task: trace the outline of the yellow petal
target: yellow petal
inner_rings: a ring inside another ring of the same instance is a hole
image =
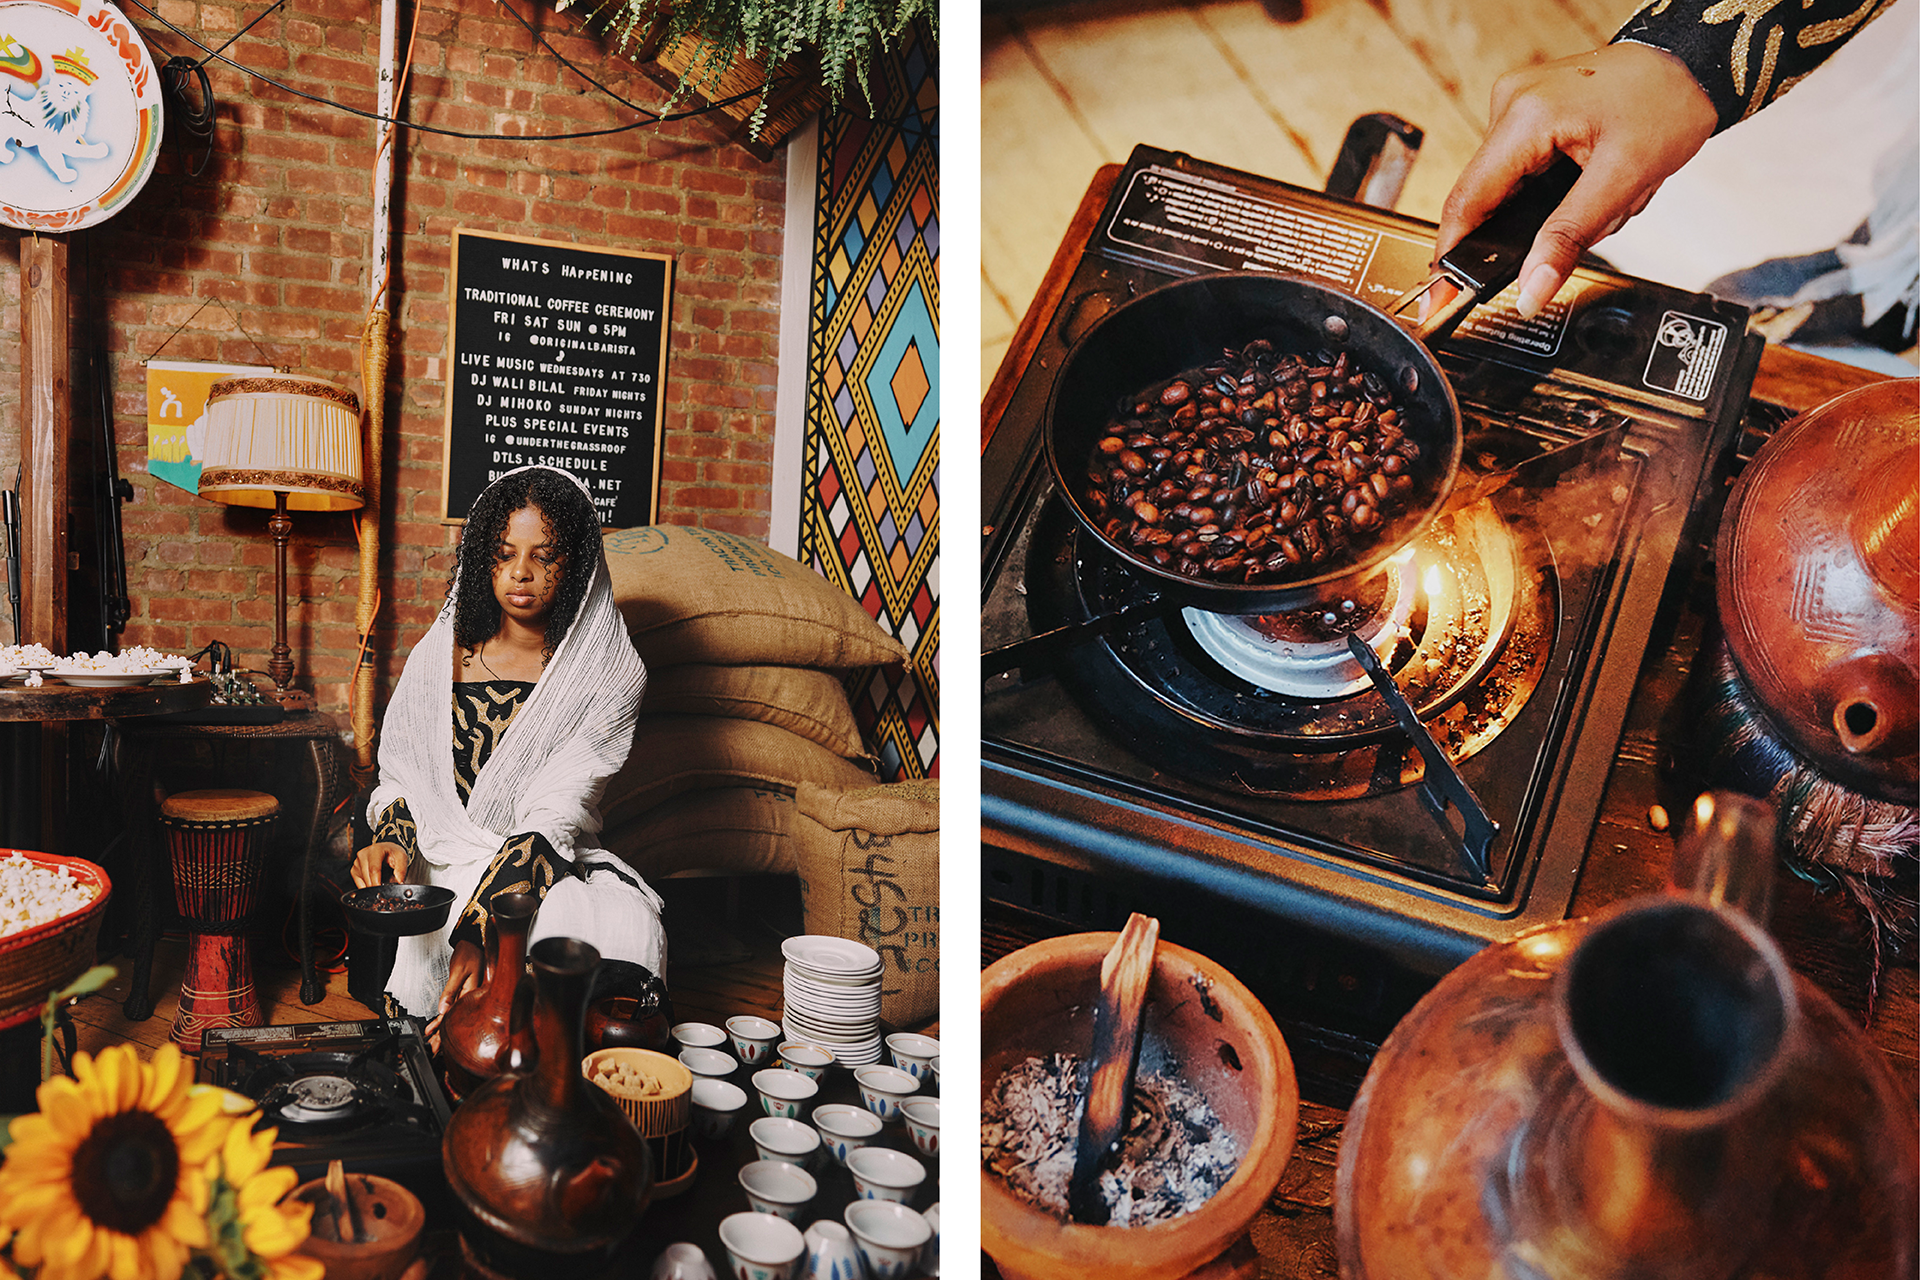
[[[154,1275],[162,1280],[178,1280],[189,1258],[187,1246],[163,1231],[149,1230],[146,1237],[147,1247],[151,1255]]]
[[[304,1255],[291,1255],[271,1262],[270,1273],[272,1280],[322,1280],[325,1272],[324,1264],[317,1259]]]
[[[182,1071],[182,1058],[176,1045],[169,1041],[154,1056],[149,1066],[146,1080],[137,1104],[147,1110],[160,1114],[170,1109],[190,1081]]]
[[[246,1223],[244,1239],[249,1249],[258,1255],[266,1257],[280,1257],[289,1253],[308,1237],[303,1225],[296,1229],[271,1212]]]
[[[199,1167],[220,1147],[226,1136],[229,1122],[221,1111],[221,1102],[217,1091],[193,1097],[181,1116],[169,1125],[179,1145],[182,1164]]]
[[[298,1184],[298,1175],[294,1170],[285,1166],[264,1171],[238,1188],[237,1202],[243,1210],[273,1206]]]
[[[95,1120],[106,1112],[99,1110],[78,1083],[65,1077],[54,1077],[41,1085],[37,1093],[40,1115],[47,1123],[51,1133],[66,1143],[77,1143],[89,1132]],[[16,1121],[16,1139],[28,1136],[17,1131],[20,1121]]]
[[[148,1261],[147,1252],[135,1238],[118,1232],[105,1232],[110,1247],[108,1274],[111,1280],[151,1280],[151,1268]]]
[[[241,1187],[267,1166],[277,1129],[270,1128],[253,1133],[245,1123],[235,1122],[230,1128],[223,1146],[222,1159],[225,1179],[232,1185]]]
[[[3,1211],[14,1223],[30,1222],[43,1215],[55,1204],[72,1201],[71,1186],[64,1180],[36,1183],[8,1194]]]
[[[164,1211],[158,1224],[159,1230],[150,1229],[149,1234],[164,1234],[187,1246],[204,1247],[210,1243],[206,1226],[204,1184],[201,1185],[200,1205],[196,1208],[191,1197],[178,1190]]]
[[[72,1273],[98,1276],[104,1269],[106,1259],[104,1235],[85,1214],[75,1211],[71,1217],[58,1213],[48,1220],[55,1229],[48,1232],[42,1242],[49,1266]],[[99,1266],[91,1265],[97,1256]]]

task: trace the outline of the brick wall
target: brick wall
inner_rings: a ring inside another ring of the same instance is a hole
[[[636,118],[556,62],[493,0],[420,0],[403,116],[417,124],[510,137],[482,141],[403,131],[395,188],[393,310],[382,526],[379,704],[443,597],[457,531],[439,520],[450,237],[454,226],[673,254],[675,271],[659,519],[764,537],[768,534],[784,192],[784,155],[764,162],[730,141],[718,115],[582,141],[515,140],[622,124]],[[264,670],[272,640],[274,570],[265,512],[214,505],[146,475],[144,362],[165,346],[164,358],[267,363],[360,387],[358,339],[366,306],[373,122],[291,96],[212,61],[207,68],[220,106],[213,161],[199,178],[187,177],[172,120],[160,165],[139,197],[115,218],[71,237],[75,316],[104,309],[114,382],[120,468],[138,495],[123,514],[133,615],[121,641],[183,653],[219,637],[248,665]],[[351,516],[296,513],[289,567],[290,631],[300,675],[325,709],[344,715],[356,646],[357,549]],[[239,62],[297,87],[367,111],[375,105],[378,3],[297,0],[254,27],[227,52]],[[630,102],[659,106],[667,94],[579,21],[529,0],[508,0],[566,57]],[[11,485],[20,440],[18,237],[0,240],[0,474]],[[261,11],[259,4],[158,2],[166,19],[216,47]],[[159,63],[193,47],[131,4],[124,6]]]

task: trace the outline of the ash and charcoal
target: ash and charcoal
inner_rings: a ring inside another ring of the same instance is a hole
[[[1110,1160],[1098,1179],[1098,1197],[1109,1213],[1109,1226],[1140,1226],[1179,1217],[1197,1210],[1231,1179],[1244,1152],[1199,1092],[1168,1072],[1147,1069],[1142,1063],[1117,1157]],[[1085,1063],[1075,1054],[1028,1058],[1001,1075],[982,1111],[982,1158],[985,1166],[1003,1179],[1013,1193],[1064,1220],[1069,1216],[1067,1205],[1086,1090]]]

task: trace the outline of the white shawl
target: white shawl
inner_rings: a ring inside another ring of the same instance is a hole
[[[415,821],[421,854],[409,878],[449,888],[455,893],[455,909],[439,932],[401,939],[388,990],[410,1014],[432,1017],[449,973],[451,931],[487,868],[508,837],[533,830],[543,834],[560,854],[590,864],[618,861],[592,843],[602,824],[596,807],[606,782],[627,760],[646,674],[612,598],[608,568],[602,551],[577,614],[540,678],[479,772],[466,803],[460,801],[454,766],[452,698],[455,590],[409,656],[386,711],[379,751],[380,780],[369,801],[368,820],[373,825],[395,800],[404,798]],[[623,938],[582,920],[583,936],[608,958],[631,959],[664,976],[664,938],[658,925],[659,898],[644,886],[638,895],[651,919],[630,921]],[[566,918],[606,890],[634,892],[607,872],[594,875],[591,895],[580,881],[558,881],[543,904],[537,935],[568,932]]]

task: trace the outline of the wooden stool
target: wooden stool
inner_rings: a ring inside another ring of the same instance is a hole
[[[189,947],[177,1014],[169,1037],[186,1052],[198,1054],[206,1028],[261,1025],[260,1010],[253,983],[247,934],[255,912],[270,833],[281,807],[275,797],[258,791],[217,789],[180,792],[163,801],[160,816],[172,867],[176,905],[189,930]]]

